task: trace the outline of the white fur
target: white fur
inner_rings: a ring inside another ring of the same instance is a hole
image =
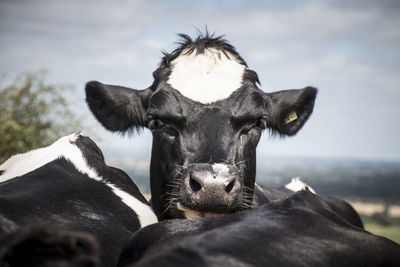
[[[0,177],[0,183],[16,177],[21,176],[34,170],[52,161],[65,155],[73,155],[80,154],[80,151],[74,146],[70,143],[76,141],[79,136],[78,132],[70,135],[62,137],[49,146],[37,149],[24,153],[15,155],[10,158],[1,165],[0,166],[0,171],[5,171]]]
[[[205,104],[210,103],[227,98],[237,89],[242,85],[243,76],[246,66],[242,64],[232,55],[228,53],[229,58],[222,52],[214,48],[205,48],[204,53],[198,54],[194,51],[188,55],[185,50],[175,59],[171,63],[173,67],[167,83],[177,90],[183,95],[195,101]]]
[[[156,216],[152,210],[151,207],[143,203],[131,195],[115,186],[109,183],[107,183],[107,187],[108,185],[116,195],[129,207],[133,210],[134,210],[138,217],[141,227],[147,226],[147,225],[155,223],[158,221]]]
[[[102,177],[99,176],[96,171],[89,166],[83,156],[81,150],[73,143],[79,138],[80,134],[79,133],[75,133],[61,138],[49,146],[31,151],[26,153],[13,156],[0,166],[0,170],[6,171],[0,177],[0,183],[16,177],[21,176],[38,168],[58,158],[63,157],[71,162],[79,172],[85,174],[90,178],[103,183],[112,189],[113,193],[119,197],[124,203],[136,213],[142,227],[157,222],[157,218],[149,206],[141,202],[129,194],[110,183],[105,182]]]
[[[217,164],[213,164],[212,167],[214,171],[214,172],[222,174],[227,174],[229,173],[229,169],[227,165],[226,164],[216,163]]]
[[[294,192],[296,192],[304,190],[307,188],[313,193],[316,194],[315,190],[305,183],[301,181],[299,177],[295,177],[294,179],[293,177],[290,183],[285,185],[285,189],[286,188]]]

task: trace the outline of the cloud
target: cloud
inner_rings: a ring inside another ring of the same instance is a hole
[[[400,108],[397,102],[400,97],[400,33],[398,29],[400,22],[398,1],[279,1],[200,1],[196,2],[168,1],[61,1],[41,0],[37,1],[0,1],[0,72],[5,72],[12,76],[22,71],[46,68],[51,70],[49,78],[52,82],[71,83],[82,89],[87,81],[94,80],[136,88],[146,88],[152,81],[152,73],[161,58],[160,50],[170,51],[175,47],[176,33],[184,32],[194,36],[197,31],[195,27],[202,29],[207,25],[210,30],[222,34],[235,46],[251,67],[258,72],[264,90],[269,91],[314,85],[320,89],[314,113],[311,119],[296,137],[282,141],[274,141],[264,137],[258,152],[294,155],[372,157],[379,157],[400,159],[400,145],[398,139],[400,135],[400,126],[392,121],[400,116]],[[79,94],[71,96],[72,102],[79,103],[93,125],[98,125],[85,106],[83,92],[80,88]],[[127,139],[112,138],[98,126],[104,140],[113,140],[113,145],[125,151]],[[134,138],[129,145],[134,150],[143,148],[144,140]],[[145,140],[151,140],[148,132]]]

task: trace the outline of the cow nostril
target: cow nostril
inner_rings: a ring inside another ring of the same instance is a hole
[[[197,192],[197,191],[201,190],[202,187],[200,183],[191,177],[190,178],[189,182],[190,188],[191,188],[193,192]]]
[[[234,184],[235,180],[231,181],[225,188],[225,190],[228,194],[229,193],[232,191]]]

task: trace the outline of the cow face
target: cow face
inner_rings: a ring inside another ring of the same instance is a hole
[[[179,48],[170,54],[166,54],[158,69],[154,73],[154,82],[148,89],[138,90],[92,82],[86,85],[87,103],[95,116],[108,130],[123,132],[147,126],[152,132],[153,138],[150,178],[153,208],[160,219],[167,218],[193,218],[214,216],[247,208],[251,205],[255,180],[256,162],[256,148],[263,129],[268,129],[281,135],[294,135],[302,126],[311,114],[317,89],[310,87],[299,90],[289,90],[271,93],[266,93],[259,89],[257,74],[249,68],[233,47],[221,38],[200,37],[194,41],[183,35],[184,40]]]

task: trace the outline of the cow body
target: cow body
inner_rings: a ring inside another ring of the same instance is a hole
[[[5,267],[96,267],[100,266],[101,261],[100,256],[99,242],[92,234],[82,231],[69,229],[60,223],[49,223],[31,224],[19,227],[18,229],[0,237],[0,266]]]
[[[123,171],[106,165],[100,150],[92,140],[79,134],[72,134],[58,140],[50,146],[12,157],[0,166],[2,173],[0,177],[0,235],[12,233],[25,226],[46,223],[60,225],[72,231],[82,231],[91,234],[99,241],[102,266],[114,266],[122,246],[132,233],[143,226],[156,222],[156,218],[146,201],[130,178]]]
[[[291,182],[283,187],[276,188],[258,184],[256,182],[254,190],[253,206],[256,207],[268,203],[275,201],[279,201],[288,197],[299,191],[308,190],[312,193],[316,194],[315,190],[308,185],[304,183],[298,178],[293,178]],[[328,196],[324,196],[320,195],[319,197],[323,200],[330,209],[353,225],[358,227],[363,228],[363,224],[359,215],[350,204],[343,200],[334,197]]]
[[[119,266],[136,266],[140,267],[149,266],[336,266],[340,267],[375,266],[399,266],[400,260],[400,246],[386,238],[375,236],[360,228],[354,226],[335,213],[324,199],[307,190],[303,190],[280,200],[265,204],[257,208],[215,218],[207,218],[196,220],[168,220],[142,229],[135,233],[121,256]]]

